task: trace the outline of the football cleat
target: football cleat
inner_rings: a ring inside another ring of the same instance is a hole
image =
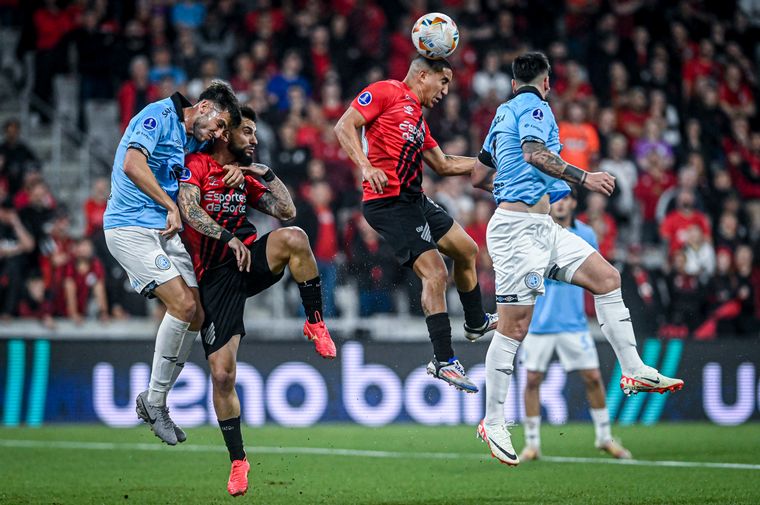
[[[540,449],[536,447],[530,446],[526,446],[521,452],[519,456],[519,461],[531,461],[540,459],[541,455]]]
[[[138,417],[150,426],[150,428],[158,438],[169,445],[176,445],[178,441],[177,435],[175,431],[176,426],[170,417],[168,407],[164,406],[155,406],[148,403],[147,399],[148,395],[147,390],[139,394],[136,400],[136,410]]]
[[[618,442],[614,440],[610,440],[602,443],[596,442],[595,447],[601,451],[605,452],[617,459],[632,459],[632,454],[626,449]]]
[[[428,374],[433,376],[446,382],[450,385],[458,389],[467,393],[477,393],[479,388],[468,378],[464,369],[460,362],[455,357],[446,362],[440,362],[434,359],[429,362],[426,368]]]
[[[494,426],[487,426],[482,419],[477,428],[476,436],[487,444],[492,456],[497,459],[502,463],[511,466],[517,466],[520,461],[511,442],[511,437],[506,424],[502,424]]]
[[[232,461],[230,474],[227,486],[227,490],[232,497],[245,495],[248,489],[248,473],[250,469],[250,465],[247,459]]]
[[[187,440],[187,436],[185,432],[180,427],[175,424],[174,427],[175,434],[178,442],[181,443],[185,442]]]
[[[656,369],[646,366],[630,376],[622,375],[620,382],[620,386],[624,394],[628,396],[641,392],[658,393],[663,393],[667,391],[674,392],[683,388],[684,384],[683,380],[675,378],[670,378],[660,374]]]
[[[321,314],[316,313],[317,319],[317,323],[309,323],[308,318],[303,327],[304,336],[306,336],[310,341],[314,342],[316,351],[321,357],[328,359],[332,359],[336,357],[336,347],[324,322],[321,317]]]
[[[474,329],[469,327],[465,322],[464,326],[465,338],[473,342],[487,335],[488,335],[496,329],[498,322],[498,314],[485,313],[485,320],[482,326],[479,328]]]

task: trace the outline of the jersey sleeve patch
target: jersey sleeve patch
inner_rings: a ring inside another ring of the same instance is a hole
[[[371,104],[372,100],[373,97],[371,92],[369,91],[364,91],[359,95],[357,99],[357,103],[361,106],[367,106]]]
[[[533,105],[523,111],[518,120],[518,127],[521,143],[526,142],[528,138],[535,142],[548,143],[552,129],[552,116],[542,107]]]

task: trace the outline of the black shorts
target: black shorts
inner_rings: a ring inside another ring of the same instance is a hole
[[[201,333],[202,341],[206,357],[224,346],[235,335],[245,336],[244,319],[244,309],[247,298],[255,295],[275,284],[283,277],[284,271],[277,274],[271,272],[266,257],[266,245],[270,234],[266,234],[254,242],[249,247],[251,254],[251,272],[239,272],[235,258],[206,272],[199,283],[199,289],[202,306],[205,313],[205,317]]]
[[[363,213],[366,220],[383,238],[394,250],[397,261],[404,266],[411,267],[416,259],[425,252],[437,248],[436,244],[452,227],[455,220],[444,210],[424,194],[413,194],[403,193],[399,196],[368,201],[363,204]]]

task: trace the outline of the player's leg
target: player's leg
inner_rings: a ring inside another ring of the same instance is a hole
[[[611,423],[609,413],[607,409],[605,389],[599,367],[592,369],[579,370],[579,373],[584,383],[586,394],[590,407],[589,411],[595,430],[595,447],[609,454],[618,459],[631,459],[631,453],[612,437],[611,430]]]
[[[525,412],[525,416],[523,420],[525,441],[525,446],[519,456],[521,461],[528,461],[540,458],[541,445],[540,430],[541,424],[540,401],[540,386],[544,379],[546,371],[554,351],[556,339],[554,334],[539,335],[535,334],[528,334],[521,345],[521,364],[527,371],[525,388],[523,393]]]
[[[621,387],[626,394],[641,392],[654,392],[677,391],[683,387],[683,380],[663,376],[655,369],[645,365],[637,352],[635,336],[629,311],[622,298],[620,275],[618,271],[594,250],[580,264],[574,272],[569,272],[572,266],[566,267],[563,276],[571,282],[588,290],[594,295],[597,316],[602,332],[612,346],[620,363],[622,371]],[[571,241],[586,244],[583,240],[563,229],[570,238],[566,238],[568,245]]]
[[[178,443],[176,433],[166,405],[166,397],[170,387],[182,341],[195,315],[197,306],[188,286],[180,264],[172,260],[170,255],[165,249],[158,231],[137,227],[125,227],[106,230],[106,241],[110,252],[128,273],[132,286],[139,292],[147,296],[158,296],[164,303],[167,310],[157,332],[149,388],[138,396],[136,409],[139,417],[146,422],[160,439],[171,445]]]
[[[241,336],[235,334],[225,345],[208,356],[208,360],[212,378],[213,402],[218,422],[231,462],[231,469],[227,487],[229,494],[233,496],[240,496],[246,494],[248,487],[248,473],[250,466],[247,460],[242,436],[240,403],[235,389],[236,375],[236,358]]]
[[[314,342],[317,352],[323,357],[331,359],[336,356],[336,347],[322,318],[322,297],[321,282],[316,260],[310,247],[308,237],[302,229],[297,227],[285,227],[272,232],[259,240],[266,240],[265,255],[268,270],[279,276],[287,265],[298,286],[302,302],[307,318],[304,327],[304,335],[310,340]]]
[[[486,335],[494,330],[497,322],[497,316],[486,313],[483,307],[482,298],[477,276],[476,264],[478,252],[478,247],[474,240],[470,237],[458,223],[454,222],[449,230],[437,243],[438,249],[453,260],[453,275],[458,294],[464,310],[465,320],[465,337],[473,341]]]
[[[544,292],[543,275],[550,258],[550,249],[545,239],[548,235],[545,229],[552,218],[497,209],[488,226],[487,235],[488,248],[493,260],[496,280],[496,295],[498,318],[497,328],[486,355],[486,413],[478,428],[478,436],[488,443],[493,455],[507,465],[518,465],[519,461],[512,445],[504,414],[504,407],[514,369],[514,360],[521,342],[525,339],[532,316],[536,297]]]

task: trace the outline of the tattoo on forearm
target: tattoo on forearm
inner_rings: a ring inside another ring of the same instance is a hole
[[[179,190],[178,203],[179,209],[184,221],[194,229],[202,234],[215,239],[220,239],[222,229],[220,225],[213,220],[203,209],[200,205],[200,199],[201,197],[200,188],[191,184],[182,183]]]
[[[582,170],[567,163],[558,155],[552,152],[542,143],[529,141],[524,143],[522,148],[526,161],[548,175],[569,182],[581,184],[585,181],[586,173]]]
[[[296,211],[295,206],[291,196],[287,188],[277,176],[268,185],[270,192],[263,195],[256,205],[257,210],[282,220],[288,220],[294,218]]]

